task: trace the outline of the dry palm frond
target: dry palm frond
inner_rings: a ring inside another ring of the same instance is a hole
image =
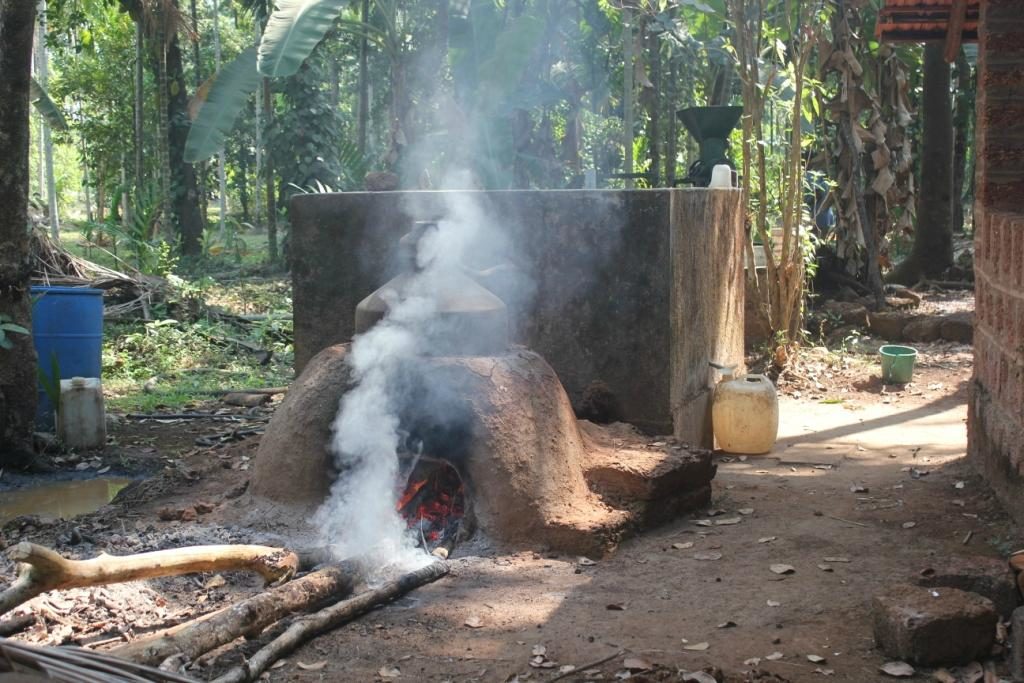
[[[0,672],[9,672],[41,674],[50,680],[66,683],[195,683],[195,679],[171,672],[161,670],[114,657],[110,655],[77,647],[37,647],[6,639],[0,637]]]
[[[33,279],[44,284],[53,285],[90,286],[105,289],[121,285],[133,285],[138,283],[138,278],[106,267],[72,254],[48,235],[46,231],[38,228],[33,230],[31,250],[34,259],[33,272]]]

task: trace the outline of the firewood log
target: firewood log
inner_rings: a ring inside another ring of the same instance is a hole
[[[403,595],[418,587],[434,581],[449,573],[448,562],[437,561],[348,599],[343,600],[312,614],[295,619],[284,632],[258,651],[247,661],[231,669],[211,683],[245,683],[255,680],[276,661],[292,652],[315,637],[349,622],[379,606]]]
[[[181,655],[189,661],[243,636],[257,634],[273,623],[292,614],[318,608],[328,602],[336,601],[350,592],[358,574],[359,562],[347,560],[318,570],[279,586],[272,588],[217,612],[177,626],[155,636],[129,643],[110,650],[111,654],[143,664],[156,666],[173,656]]]
[[[90,560],[69,560],[50,549],[23,541],[7,550],[8,558],[21,564],[18,578],[0,594],[0,615],[40,594],[51,590],[95,586],[143,579],[213,571],[243,570],[256,572],[269,582],[287,580],[297,571],[299,560],[296,554],[286,549],[252,545],[225,545],[197,546],[151,552],[125,556],[111,556],[104,553]]]

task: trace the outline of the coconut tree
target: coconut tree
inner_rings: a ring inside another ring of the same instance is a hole
[[[890,275],[890,280],[902,284],[913,285],[923,278],[937,278],[953,264],[953,203],[952,199],[954,142],[950,85],[950,65],[944,60],[944,45],[940,42],[932,42],[925,45],[923,75],[921,176],[917,224],[911,253]]]
[[[0,214],[0,467],[26,464],[30,458],[36,403],[36,356],[30,335],[31,302],[29,289],[31,269],[30,246],[27,210],[29,185],[29,119],[31,68],[36,7],[34,3],[21,0],[0,0],[0,73],[5,74],[0,80],[0,159],[4,159],[4,171],[0,176],[0,202],[5,208]]]

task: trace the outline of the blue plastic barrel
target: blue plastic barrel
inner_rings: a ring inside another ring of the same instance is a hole
[[[32,330],[39,367],[49,378],[54,356],[59,367],[60,380],[75,377],[100,377],[102,361],[103,293],[100,289],[55,286],[34,286],[30,289],[35,302],[33,307]],[[39,399],[36,418],[37,426],[47,429],[54,427],[54,409],[40,382]]]

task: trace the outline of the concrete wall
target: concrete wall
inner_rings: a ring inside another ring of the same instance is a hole
[[[969,409],[969,454],[988,479],[1001,500],[1018,522],[1024,524],[1024,321],[1024,0],[985,0],[981,12],[977,110],[976,241],[975,266],[976,283],[975,364]]]
[[[690,345],[682,355],[693,365],[710,359],[742,362],[742,272],[739,247],[742,237],[739,192],[684,189],[633,191],[531,191],[350,193],[295,196],[291,204],[296,366],[299,371],[319,349],[351,338],[355,305],[397,272],[393,260],[396,243],[414,220],[434,219],[446,214],[453,199],[471,197],[488,221],[500,222],[505,239],[489,239],[474,252],[471,268],[482,269],[505,263],[506,267],[480,281],[509,304],[515,340],[541,353],[555,369],[575,406],[591,381],[605,381],[622,405],[625,419],[648,431],[666,433],[672,430],[671,377],[684,372],[671,361],[672,344]],[[695,319],[709,306],[717,306],[710,331],[673,337],[671,319]],[[692,295],[672,289],[673,273],[685,271],[708,285]],[[702,249],[679,250],[687,263],[672,266],[673,243],[701,245]],[[723,310],[721,292],[741,292]],[[693,440],[706,442],[709,435],[701,432]]]

